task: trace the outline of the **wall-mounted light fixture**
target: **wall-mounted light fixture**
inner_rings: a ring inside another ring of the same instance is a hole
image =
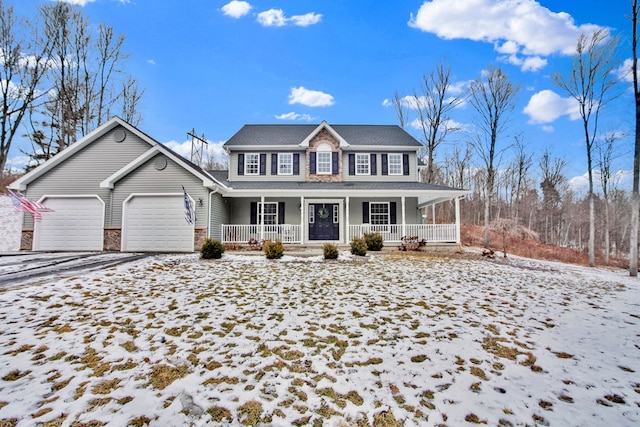
[[[199,206],[203,206],[203,199],[201,198],[198,199],[198,204]]]

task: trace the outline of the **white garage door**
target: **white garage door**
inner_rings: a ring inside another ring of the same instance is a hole
[[[34,236],[33,249],[40,251],[99,251],[103,250],[104,216],[104,204],[98,196],[81,196],[77,197],[47,197],[41,203],[48,207],[53,209],[53,212],[46,212],[42,214],[42,221],[34,223]]]
[[[183,195],[133,195],[124,202],[123,217],[123,238],[122,251],[157,251],[180,252],[194,252],[194,227],[185,220]]]

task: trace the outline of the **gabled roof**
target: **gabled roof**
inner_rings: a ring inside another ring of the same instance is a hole
[[[229,148],[247,148],[251,146],[283,146],[302,146],[317,134],[322,127],[337,135],[338,140],[342,139],[347,146],[384,146],[421,147],[420,143],[403,129],[396,125],[330,125],[324,122],[319,125],[285,124],[245,125],[223,145]]]
[[[214,185],[225,186],[198,166],[189,161],[130,124],[116,116],[111,119],[64,150],[10,184],[9,188],[22,191],[26,190],[27,185],[46,173],[95,141],[115,128],[121,126],[150,145],[150,150],[128,164],[103,181],[100,185],[108,188],[112,188],[113,183],[120,179],[157,153],[162,153],[196,176],[203,180],[203,185],[210,187]]]

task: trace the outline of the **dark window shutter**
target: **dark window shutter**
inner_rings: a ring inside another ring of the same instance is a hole
[[[369,222],[369,202],[363,202],[362,205],[362,223],[364,224],[368,224]]]
[[[381,174],[384,175],[388,175],[388,154],[382,154],[381,157],[381,169],[382,167]]]
[[[370,157],[370,174],[373,175],[377,175],[377,158],[376,154],[371,154]]]
[[[284,224],[285,222],[285,202],[278,202],[278,224]]]
[[[260,172],[259,170],[260,175],[266,175],[266,154],[262,153],[261,153],[259,157],[259,164]]]
[[[299,175],[300,173],[299,167],[300,155],[299,153],[294,153],[293,156],[293,174],[295,175]]]
[[[349,155],[349,175],[355,175],[355,154],[351,153]]]
[[[271,158],[271,175],[278,175],[278,154],[276,153],[272,153]]]
[[[309,155],[309,174],[316,174],[316,152],[310,152]]]
[[[407,154],[403,154],[403,175],[408,175],[410,174],[409,169],[409,155]]]
[[[339,172],[339,153],[337,152],[332,152],[332,174],[338,174]]]
[[[238,175],[244,175],[244,155],[245,154],[242,153],[238,154]]]
[[[251,202],[250,205],[250,224],[254,225],[258,223],[257,218],[258,220],[257,207],[257,202]]]
[[[390,212],[389,211],[390,222],[392,224],[397,224],[396,206],[396,202],[390,202],[390,208],[389,206]]]

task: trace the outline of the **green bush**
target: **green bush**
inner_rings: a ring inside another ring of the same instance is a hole
[[[383,248],[384,244],[383,242],[383,238],[381,234],[377,232],[370,233],[364,233],[364,237],[368,250],[373,251],[379,251]]]
[[[201,248],[201,257],[205,259],[220,259],[225,251],[225,247],[220,241],[214,240],[210,238],[206,238]]]
[[[324,259],[329,259],[334,260],[338,258],[339,254],[339,253],[337,245],[330,243],[325,243],[323,246]]]
[[[284,252],[284,248],[282,242],[279,240],[275,241],[265,241],[264,246],[264,252],[267,259],[279,259],[283,256]]]
[[[354,237],[351,243],[351,252],[353,255],[362,256],[366,255],[367,251],[367,245],[365,239],[362,237]]]

